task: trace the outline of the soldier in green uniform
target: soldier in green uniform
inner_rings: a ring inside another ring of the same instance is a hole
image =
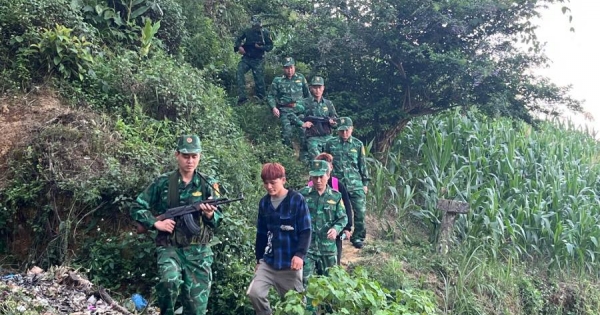
[[[286,57],[283,61],[283,75],[275,77],[271,85],[267,98],[268,105],[271,109],[274,116],[280,119],[282,126],[282,136],[284,144],[292,147],[292,137],[293,133],[292,122],[294,119],[294,115],[298,115],[304,113],[303,99],[309,96],[308,83],[303,75],[295,72],[295,63],[294,59],[290,57]]]
[[[353,210],[354,218],[354,231],[350,240],[355,248],[362,248],[366,235],[365,222],[367,186],[370,180],[365,160],[365,151],[363,143],[359,139],[352,137],[353,127],[352,120],[348,117],[341,117],[338,122],[338,137],[334,137],[328,140],[325,146],[325,151],[333,156],[333,175],[339,178],[346,187],[348,191]]]
[[[301,189],[300,192],[305,198],[309,208],[312,225],[313,235],[303,269],[303,280],[305,287],[309,276],[316,272],[319,275],[326,275],[326,269],[337,264],[337,253],[336,238],[342,231],[347,224],[348,220],[342,200],[342,194],[328,185],[328,181],[330,177],[330,170],[328,161],[319,160],[315,160],[310,163],[310,170],[309,175],[313,185]]]
[[[245,30],[237,39],[235,43],[234,50],[243,56],[238,65],[237,73],[238,97],[238,106],[247,100],[245,81],[245,74],[250,70],[252,70],[255,86],[255,94],[259,99],[263,99],[265,95],[264,68],[264,53],[273,50],[273,43],[270,32],[263,28],[260,20],[256,15],[251,18],[252,27]]]
[[[323,93],[325,88],[324,79],[320,76],[314,76],[311,81],[309,88],[312,96],[304,99],[303,103],[305,107],[304,118],[304,122],[294,115],[295,124],[300,124],[305,130],[304,135],[305,137],[304,144],[305,142],[304,153],[300,155],[307,161],[311,161],[323,151],[326,141],[331,138],[332,127],[336,125],[337,114],[335,108],[330,100],[323,98]]]
[[[205,314],[212,281],[211,267],[213,260],[213,253],[208,245],[222,216],[221,212],[213,205],[201,204],[198,212],[180,217],[158,221],[155,216],[164,213],[167,209],[208,199],[219,195],[219,187],[217,182],[196,170],[201,154],[201,143],[197,135],[185,135],[178,138],[176,156],[178,169],[159,176],[138,196],[131,210],[131,217],[149,230],[157,230],[156,245],[159,281],[156,287],[157,301],[161,315],[174,315],[175,304],[179,296],[184,309],[183,314]],[[190,233],[186,221],[193,222],[200,227],[200,232],[196,234]]]

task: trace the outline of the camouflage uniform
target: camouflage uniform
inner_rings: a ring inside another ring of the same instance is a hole
[[[157,247],[157,261],[159,276],[159,282],[156,287],[157,297],[157,302],[162,314],[174,315],[175,304],[179,295],[184,308],[183,314],[205,314],[212,281],[211,267],[213,260],[213,254],[211,249],[207,244],[213,236],[213,229],[217,227],[222,215],[219,211],[215,211],[212,219],[208,219],[198,211],[191,215],[196,223],[201,227],[201,232],[197,235],[189,235],[182,217],[173,218],[176,223],[173,233],[159,231],[155,239]],[[159,176],[138,196],[134,205],[131,210],[131,217],[149,230],[156,230],[154,225],[157,220],[155,216],[163,213],[170,208],[204,200],[212,196],[218,196],[218,185],[214,179],[205,176],[196,171],[192,179],[187,185],[182,181],[179,169]],[[196,147],[199,153],[200,141],[196,136],[182,136],[177,150],[181,153],[194,153]],[[170,205],[169,194],[170,181],[173,177],[177,179],[178,204]],[[192,140],[189,144],[185,140]]]
[[[308,84],[304,76],[300,73],[296,73],[289,79],[284,75],[276,77],[273,81],[267,97],[268,106],[272,109],[276,107],[281,111],[279,118],[281,122],[283,143],[291,147],[293,131],[292,124],[295,115],[299,115],[304,112],[303,99],[309,96]],[[295,64],[294,60],[290,57],[285,57],[283,67],[292,66]],[[295,107],[286,107],[291,103],[295,103]]]
[[[362,187],[368,186],[370,180],[365,160],[365,151],[363,143],[358,139],[354,137],[350,137],[346,142],[340,136],[329,139],[325,146],[324,152],[330,153],[333,157],[333,176],[338,177],[347,188],[353,210],[354,218],[354,231],[351,239],[354,244],[362,244],[366,236],[365,222],[366,204],[366,195]],[[338,125],[338,131],[347,129],[353,125],[351,119],[347,117],[339,118]]]
[[[339,234],[347,224],[348,220],[342,200],[342,196],[340,192],[333,190],[329,185],[321,196],[314,186],[301,189],[300,192],[305,198],[309,208],[312,224],[313,235],[303,269],[303,280],[305,287],[307,284],[308,277],[315,272],[320,275],[326,275],[326,269],[337,264],[337,248],[335,239],[331,240],[327,238],[327,233],[333,227]],[[311,167],[310,176],[321,176],[328,172],[329,168],[327,161],[311,161]]]
[[[253,27],[246,29],[237,39],[235,43],[234,50],[236,53],[241,45],[244,47],[245,53],[238,64],[237,75],[238,97],[238,102],[241,103],[247,99],[246,92],[245,74],[251,69],[254,77],[256,96],[262,100],[265,96],[264,67],[264,53],[273,50],[273,43],[270,32],[262,27],[257,17],[253,17],[252,21]],[[255,47],[256,43],[261,47]]]
[[[323,151],[325,144],[331,137],[331,133],[332,129],[330,123],[317,123],[313,122],[313,126],[305,130],[304,135],[305,137],[303,151],[304,151],[301,155],[306,161],[310,162],[319,154]],[[337,113],[331,101],[321,97],[321,101],[317,101],[313,96],[304,99],[303,104],[305,107],[304,117],[312,116],[322,118],[330,118],[335,121],[337,117]],[[319,85],[323,86],[324,82],[323,78],[319,76],[315,76],[310,83],[311,86]],[[296,115],[294,119],[296,124],[302,124],[302,121]]]

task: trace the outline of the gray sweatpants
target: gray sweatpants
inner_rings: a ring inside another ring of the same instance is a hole
[[[250,300],[257,315],[268,315],[272,314],[269,302],[267,298],[270,287],[274,287],[282,299],[289,290],[295,290],[298,292],[303,292],[302,275],[303,270],[293,270],[289,269],[281,270],[276,270],[266,263],[261,258],[253,279],[246,292]]]

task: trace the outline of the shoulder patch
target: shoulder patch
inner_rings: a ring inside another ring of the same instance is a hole
[[[194,193],[193,191],[192,196],[197,197],[202,196],[202,192],[198,191],[195,192]]]
[[[330,204],[334,205],[338,203],[334,200],[327,200],[327,203]]]
[[[217,198],[218,197],[220,196],[220,188],[218,183],[216,182],[212,184],[212,187],[214,192]]]
[[[350,152],[357,152],[357,149],[353,149],[355,148],[351,149],[350,148]]]

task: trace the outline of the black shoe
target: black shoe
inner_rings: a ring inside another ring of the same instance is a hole
[[[352,243],[352,244],[355,248],[359,249],[363,248],[364,245],[363,241],[359,241],[361,240],[353,242]]]

